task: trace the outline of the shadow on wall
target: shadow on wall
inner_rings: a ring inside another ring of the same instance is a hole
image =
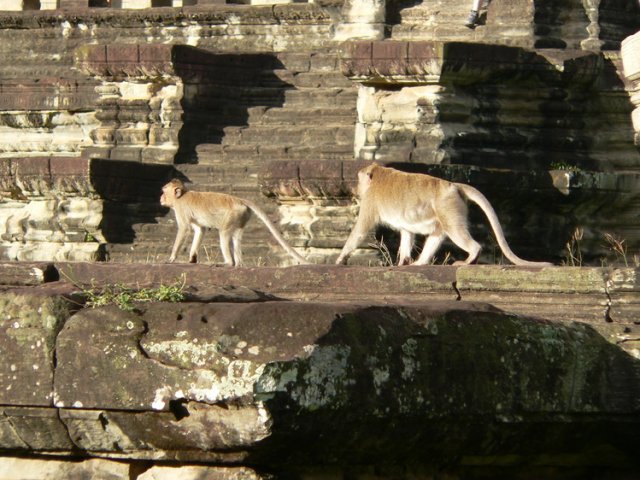
[[[375,307],[329,312],[318,306],[313,314],[315,322],[321,316],[335,318],[325,334],[311,342],[315,347],[299,357],[268,364],[257,384],[257,397],[261,399],[271,421],[269,437],[258,444],[248,463],[282,471],[278,478],[300,478],[292,473],[322,464],[333,470],[357,465],[381,469],[382,478],[413,478],[415,472],[448,470],[469,478],[593,478],[593,468],[601,472],[632,472],[639,465],[634,439],[637,435],[640,362],[615,345],[608,342],[592,327],[578,322],[566,325],[508,315],[489,306],[439,311],[437,305],[430,311],[420,307]],[[558,470],[551,471],[545,460],[572,459]],[[304,305],[298,304],[298,319],[307,317]],[[464,462],[472,458],[480,462]]]
[[[634,135],[631,114],[634,107],[612,62],[598,54],[582,54],[568,60],[551,60],[537,53],[508,47],[492,47],[501,65],[494,71],[482,69],[486,59],[479,57],[476,63],[458,63],[455,53],[450,60],[444,57],[441,81],[452,92],[439,101],[437,123],[441,124],[445,135],[441,147],[449,163],[522,170],[564,168],[573,168],[596,171],[608,171],[640,165],[640,157],[633,143]],[[461,98],[467,105],[466,111],[460,110]],[[470,71],[465,78],[465,68]]]
[[[134,225],[158,223],[158,218],[166,216],[167,208],[160,205],[161,188],[169,179],[182,177],[171,165],[150,164],[137,162],[97,159],[92,159],[90,164],[92,184],[99,195],[104,201],[102,217],[100,228],[107,244],[132,244],[136,238],[137,233],[134,229]]]
[[[286,69],[279,59],[269,54],[212,54],[200,51],[206,57],[207,69],[213,69],[216,74],[200,77],[196,83],[192,82],[193,70],[191,65],[184,69],[176,65],[177,74],[182,77],[185,84],[185,94],[182,101],[184,124],[179,134],[179,149],[176,155],[175,163],[197,163],[196,147],[201,144],[235,144],[241,141],[242,127],[247,126],[251,117],[258,117],[269,108],[282,107],[285,97],[285,91],[294,87],[280,78],[276,72]]]

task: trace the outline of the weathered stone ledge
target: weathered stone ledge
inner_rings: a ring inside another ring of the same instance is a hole
[[[229,57],[225,55],[216,55],[211,52],[184,45],[160,44],[145,45],[141,44],[134,45],[122,44],[85,45],[76,50],[75,55],[76,67],[86,75],[119,78],[128,78],[142,77],[150,79],[167,76],[194,77],[204,77],[215,74],[220,75],[229,64],[223,64],[219,59]],[[248,66],[254,57],[250,57],[245,62]],[[163,78],[162,82],[167,82],[168,78]]]
[[[566,52],[539,52],[518,47],[473,43],[429,41],[386,41],[350,41],[343,44],[341,52],[343,74],[354,81],[365,83],[460,83],[481,83],[489,79],[500,78],[503,82],[512,79],[537,78],[548,83],[575,81],[577,77],[580,83],[587,83],[596,79],[605,66],[600,55],[580,51]]]
[[[0,158],[0,198],[4,197],[24,200],[34,196],[47,196],[74,195],[97,196],[106,200],[134,201],[158,196],[159,188],[174,172],[174,167],[168,165],[144,164],[138,162],[116,161],[78,157],[39,156],[22,158]]]
[[[259,24],[284,22],[301,23],[324,21],[331,23],[331,18],[327,10],[323,9],[320,3],[306,3],[254,6],[227,4],[173,8],[159,8],[136,10],[98,9],[85,9],[67,12],[52,11],[0,12],[0,28],[39,28],[47,26],[60,26],[64,23],[74,25],[84,23],[106,24],[114,26],[144,26],[150,22],[171,26],[197,22],[226,24],[231,17],[243,24],[250,22]]]
[[[511,314],[530,316],[557,322],[586,322],[605,338],[640,359],[640,287],[637,268],[621,268],[551,267],[538,269],[494,265],[402,267],[344,267],[321,265],[282,268],[270,267],[237,268],[231,269],[212,265],[160,264],[139,265],[108,263],[24,263],[0,263],[0,284],[7,288],[32,286],[39,295],[55,294],[78,297],[79,289],[116,283],[135,288],[156,287],[184,281],[191,301],[225,301],[244,302],[273,300],[372,304],[421,303],[428,301],[460,301],[489,303]]]
[[[3,363],[0,367],[0,448],[6,453],[51,454],[158,462],[205,463],[221,466],[245,466],[260,471],[289,475],[356,464],[362,466],[409,465],[425,477],[434,469],[510,469],[533,464],[540,468],[605,468],[628,472],[638,467],[634,441],[640,422],[640,362],[606,340],[591,325],[548,321],[506,313],[486,304],[415,297],[423,288],[413,287],[413,299],[385,303],[378,290],[360,295],[357,302],[335,302],[322,283],[317,286],[322,302],[278,301],[255,303],[144,303],[131,313],[112,307],[84,309],[64,295],[42,287],[3,288],[0,299]],[[188,284],[220,285],[243,278],[271,277],[273,291],[288,278],[309,281],[352,275],[348,286],[361,289],[353,268],[217,269],[190,266],[202,275],[200,282],[189,275]],[[61,277],[101,284],[105,282],[146,283],[145,272],[177,274],[189,266],[99,266],[89,280],[89,265],[59,265]],[[455,268],[361,270],[393,289],[400,285],[396,278],[418,277],[433,290],[445,288]],[[532,296],[535,275],[542,285],[554,284],[552,270],[503,269],[491,267],[492,272],[506,271],[525,277],[521,291]],[[574,277],[575,291],[590,292],[602,290],[602,273],[592,269]],[[622,288],[635,289],[635,278],[619,282]],[[220,283],[215,273],[228,277]],[[474,271],[464,267],[457,274]]]

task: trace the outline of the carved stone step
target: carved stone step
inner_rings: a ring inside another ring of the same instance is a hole
[[[204,144],[199,145],[196,149],[198,163],[204,165],[219,165],[226,170],[232,167],[234,161],[246,162],[254,160],[258,163],[261,159],[276,160],[292,160],[296,161],[311,160],[343,160],[347,161],[353,159],[353,144],[332,144],[309,146],[285,146],[263,145],[238,145]]]
[[[315,145],[330,144],[353,145],[355,125],[303,126],[291,126],[285,129],[277,126],[267,125],[257,125],[248,127],[224,127],[225,136],[222,141],[223,144],[269,144],[288,145],[293,146],[304,145],[308,146]]]

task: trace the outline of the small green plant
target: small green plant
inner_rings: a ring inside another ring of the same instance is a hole
[[[566,252],[566,259],[565,264],[571,266],[582,266],[583,258],[581,250],[580,243],[583,238],[584,234],[584,229],[578,226],[574,231],[571,237],[565,246]]]
[[[119,308],[126,311],[135,311],[135,303],[146,302],[170,302],[174,303],[183,301],[185,297],[184,291],[186,279],[184,275],[182,279],[177,281],[170,285],[162,285],[156,288],[146,288],[136,289],[120,284],[107,285],[99,288],[93,285],[88,289],[82,289],[87,299],[86,306],[93,308],[114,304]]]

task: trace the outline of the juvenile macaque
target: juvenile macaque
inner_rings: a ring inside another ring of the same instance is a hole
[[[302,264],[309,263],[289,245],[261,209],[250,201],[222,193],[210,192],[196,192],[187,190],[182,181],[173,179],[163,187],[160,200],[161,205],[174,209],[178,229],[169,261],[174,261],[186,237],[190,225],[194,229],[194,235],[189,255],[189,263],[196,263],[198,250],[202,240],[205,228],[216,228],[219,232],[220,246],[225,264],[231,266],[238,266],[242,264],[241,240],[244,228],[251,216],[252,211],[268,228],[271,233],[289,255]]]
[[[440,246],[447,236],[459,247],[468,253],[467,260],[458,263],[469,264],[475,262],[481,250],[481,246],[469,234],[467,222],[468,212],[466,198],[480,206],[490,223],[502,252],[514,264],[524,266],[547,266],[552,264],[541,262],[532,262],[524,260],[515,255],[508,245],[496,214],[486,197],[476,189],[464,184],[454,183],[427,175],[406,173],[378,165],[374,163],[359,171],[357,188],[360,201],[360,208],[357,220],[336,262],[342,265],[363,240],[371,228],[379,224],[386,225],[401,233],[398,257],[398,265],[409,263],[415,234],[428,235],[422,251],[414,265],[424,265],[429,263]]]

